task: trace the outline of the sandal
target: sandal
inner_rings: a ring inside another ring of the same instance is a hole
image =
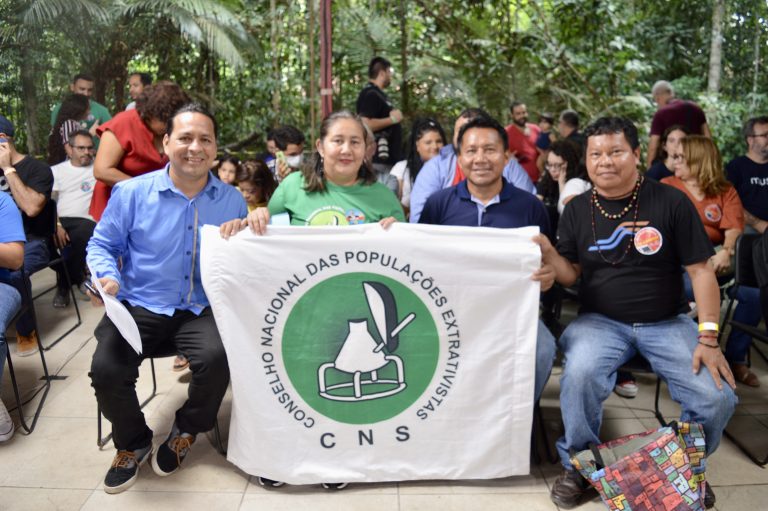
[[[174,360],[172,368],[174,372],[180,372],[186,369],[189,365],[189,361],[183,354],[178,354]]]
[[[755,374],[750,371],[749,367],[745,364],[731,364],[731,369],[733,373],[734,377],[736,381],[745,385],[756,388],[760,386],[760,382],[758,378]]]

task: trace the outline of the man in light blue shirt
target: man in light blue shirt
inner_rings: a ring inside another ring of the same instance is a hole
[[[197,433],[211,430],[229,381],[227,358],[200,277],[200,250],[199,227],[205,224],[217,225],[247,215],[246,203],[236,189],[214,178],[210,171],[217,152],[215,119],[199,105],[191,104],[180,108],[169,121],[163,145],[170,162],[166,168],[119,183],[114,187],[111,198],[88,246],[87,261],[106,292],[120,299],[136,321],[141,336],[143,355],[137,355],[106,315],[94,331],[98,344],[93,358],[90,376],[101,412],[112,423],[114,443],[118,452],[105,478],[104,486],[107,493],[120,493],[135,483],[140,465],[151,458],[154,471],[163,477],[175,472],[189,451]],[[187,402],[177,411],[170,435],[151,457],[153,433],[148,427],[140,408],[135,388],[139,367],[144,357],[174,353],[177,348],[187,355],[192,373]]]
[[[457,136],[462,126],[471,120],[481,116],[490,118],[489,114],[481,109],[475,108],[464,109],[455,122],[453,144],[444,146],[438,155],[425,163],[414,182],[410,200],[410,215],[409,219],[411,223],[418,223],[424,205],[429,197],[437,191],[453,186],[464,180],[463,174],[458,164],[458,160],[455,150]],[[537,190],[528,175],[514,157],[509,159],[503,171],[503,178],[517,188],[535,194]]]

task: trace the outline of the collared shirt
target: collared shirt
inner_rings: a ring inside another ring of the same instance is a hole
[[[430,196],[438,191],[452,186],[456,170],[457,156],[452,145],[443,146],[438,155],[426,162],[420,171],[413,185],[410,199],[411,203],[410,218],[410,223],[419,223],[419,218],[425,203]],[[511,158],[507,163],[503,172],[503,178],[514,186],[531,194],[535,195],[536,189],[526,172],[515,159]]]
[[[192,199],[187,198],[172,182],[168,167],[118,183],[113,189],[108,205],[88,245],[87,262],[99,278],[107,277],[118,282],[120,287],[117,297],[135,306],[141,306],[157,314],[172,315],[175,310],[188,310],[198,315],[209,303],[202,286],[200,275],[200,250],[199,227],[205,224],[219,225],[232,219],[246,217],[247,209],[243,197],[234,187],[224,184],[210,173],[206,187]],[[122,268],[118,269],[118,258],[122,258]]]
[[[503,180],[501,193],[487,204],[482,204],[478,199],[472,196],[465,181],[453,187],[439,191],[427,199],[419,223],[460,226],[477,226],[503,228],[514,228],[538,225],[542,234],[549,235],[550,225],[546,209],[541,201],[534,196],[517,188]]]

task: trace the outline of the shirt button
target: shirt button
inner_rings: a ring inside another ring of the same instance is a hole
[[[187,255],[191,255],[191,251],[187,251],[186,254]]]
[[[188,230],[192,230],[193,227],[190,225],[189,227],[188,225]]]
[[[185,280],[189,280],[189,277],[187,276],[185,276]]]

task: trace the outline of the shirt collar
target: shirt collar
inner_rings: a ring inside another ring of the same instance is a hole
[[[505,201],[511,198],[513,193],[513,186],[508,183],[505,178],[502,177],[502,188],[498,196],[499,202]],[[473,198],[471,194],[468,189],[467,181],[466,179],[457,185],[457,193],[460,199],[472,201]]]
[[[158,192],[169,191],[179,194],[186,197],[174,184],[171,179],[169,173],[170,163],[168,163],[162,170],[155,181],[155,187]],[[208,181],[202,191],[196,195],[207,194],[212,198],[216,197],[223,182],[213,176],[210,170],[208,173]]]

